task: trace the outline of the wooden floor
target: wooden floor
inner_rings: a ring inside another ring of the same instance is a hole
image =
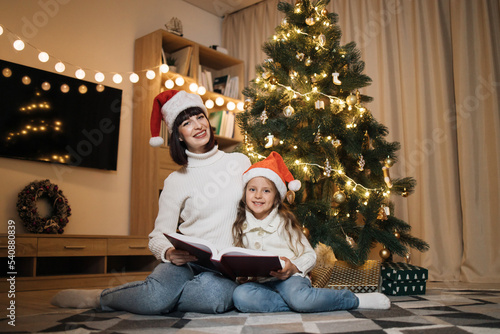
[[[18,316],[42,314],[43,313],[57,313],[60,309],[50,304],[51,298],[60,290],[46,290],[40,291],[17,292],[15,297],[16,309],[16,315]],[[478,283],[448,282],[427,282],[427,289],[435,288],[436,289],[465,289],[486,290],[491,289],[500,290],[500,283],[492,283],[488,284]]]

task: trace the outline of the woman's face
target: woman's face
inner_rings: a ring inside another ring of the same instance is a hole
[[[185,143],[189,151],[195,153],[205,153],[205,145],[209,142],[211,134],[210,130],[210,126],[209,122],[204,113],[200,113],[200,114],[192,116],[181,123],[178,129],[179,131],[179,139]]]

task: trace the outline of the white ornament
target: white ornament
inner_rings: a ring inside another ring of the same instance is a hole
[[[333,74],[332,72],[333,82],[336,85],[341,85],[341,81],[338,79],[339,75],[339,73],[335,72]]]
[[[271,134],[270,134],[266,137],[267,141],[265,145],[265,148],[269,148],[273,146],[274,136]]]

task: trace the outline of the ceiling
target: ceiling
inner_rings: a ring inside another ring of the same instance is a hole
[[[224,17],[226,15],[237,11],[257,3],[264,0],[184,0],[184,1],[213,14],[220,17]]]

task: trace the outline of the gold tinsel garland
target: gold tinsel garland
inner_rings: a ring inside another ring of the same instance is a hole
[[[18,195],[17,209],[20,217],[23,222],[25,227],[29,232],[36,233],[44,233],[61,234],[64,232],[64,228],[68,222],[68,218],[71,214],[71,209],[66,198],[58,187],[59,186],[52,184],[49,179],[41,181],[34,181],[27,185]],[[50,214],[46,217],[40,217],[37,206],[37,200],[46,197],[52,209]]]

